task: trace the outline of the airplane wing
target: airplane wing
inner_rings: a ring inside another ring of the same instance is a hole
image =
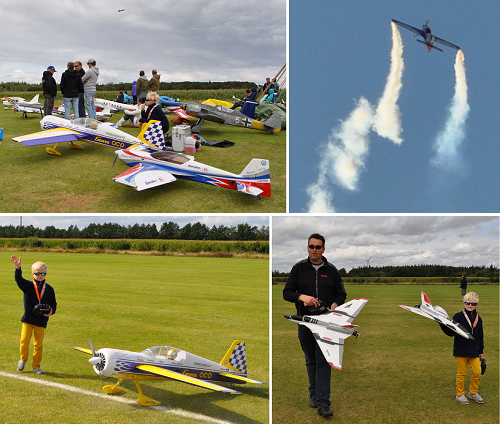
[[[333,311],[326,314],[321,315],[322,319],[326,315],[330,314],[332,318],[329,321],[339,325],[350,324],[359,313],[366,303],[367,303],[368,299],[362,298],[357,298],[359,299],[354,299],[338,307]]]
[[[257,384],[266,384],[268,383],[258,381],[241,376],[232,374],[224,373],[219,373],[219,375],[231,378],[245,382],[247,382]]]
[[[149,372],[153,374],[158,375],[189,384],[200,387],[228,394],[240,394],[242,393],[237,391],[206,381],[202,380],[172,371],[168,370],[152,365],[139,365],[135,368],[145,371]]]
[[[398,305],[402,308],[420,315],[436,321],[436,322],[443,323],[443,322],[432,316],[422,311],[420,308],[416,307],[412,307],[403,305]]]
[[[188,119],[194,119],[196,118],[186,113],[186,111],[180,108],[167,108],[169,111],[177,115],[181,118]]]
[[[176,181],[176,177],[166,170],[159,167],[153,164],[148,165],[142,164],[138,164],[123,173],[113,178],[113,181],[133,187],[138,191],[154,187]]]
[[[458,50],[462,49],[460,47],[447,41],[435,36],[434,38],[434,42],[436,42],[450,47]]]
[[[329,330],[317,326],[311,327],[307,325],[310,329],[324,356],[327,361],[332,367],[340,370],[342,367],[342,360],[344,348],[344,339],[350,336],[349,335]]]
[[[26,146],[30,146],[47,144],[51,144],[63,142],[77,141],[83,135],[76,131],[68,129],[61,128],[57,128],[17,137],[13,137],[14,141],[22,143]]]
[[[392,19],[392,23],[393,22],[397,25],[410,31],[418,35],[419,35],[425,39],[425,34],[423,30],[419,29],[404,23],[396,20]]]

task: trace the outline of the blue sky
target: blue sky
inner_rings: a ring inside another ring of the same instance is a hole
[[[401,112],[403,143],[397,145],[373,132],[369,133],[370,147],[356,189],[350,190],[330,182],[328,187],[335,213],[489,213],[500,211],[499,169],[500,145],[498,137],[500,82],[498,75],[500,64],[499,49],[494,38],[499,25],[500,3],[493,1],[477,3],[461,0],[450,2],[421,0],[416,2],[358,0],[354,2],[323,0],[308,2],[290,0],[289,7],[290,116],[289,121],[289,212],[307,212],[311,200],[305,189],[318,180],[320,157],[324,155],[326,143],[333,130],[339,127],[340,121],[346,120],[360,98],[364,97],[375,106],[383,92],[390,65],[391,37],[391,18],[419,28],[428,20],[434,34],[460,46],[464,53],[470,111],[465,125],[465,138],[459,148],[459,161],[446,171],[432,165],[433,145],[447,118],[447,112],[454,93],[455,79],[454,63],[457,51],[443,46],[444,52],[427,52],[426,48],[414,40],[411,32],[400,29],[404,48],[403,57],[405,65],[398,104]]]

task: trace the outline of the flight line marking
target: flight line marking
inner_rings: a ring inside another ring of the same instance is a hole
[[[0,376],[10,378],[26,381],[30,383],[34,383],[49,386],[82,394],[132,405],[136,405],[136,402],[124,398],[116,397],[94,392],[69,385],[29,377],[15,374],[7,373],[0,371]],[[182,410],[183,409],[174,409],[162,406],[152,406],[148,409],[153,409],[168,413],[182,417],[203,421],[208,423],[223,424],[236,424],[232,422]]]

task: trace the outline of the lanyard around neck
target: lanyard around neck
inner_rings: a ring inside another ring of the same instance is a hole
[[[468,323],[472,330],[474,330],[475,326],[477,325],[478,317],[479,316],[477,313],[475,319],[474,324],[471,324],[471,322],[466,312],[464,310],[463,312],[464,314]]]
[[[46,283],[44,283],[42,289],[41,294],[39,294],[39,293],[36,282],[34,280],[33,282],[34,286],[39,303],[41,302],[41,298],[43,297],[45,290],[46,287]]]

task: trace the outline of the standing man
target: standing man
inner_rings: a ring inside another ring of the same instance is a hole
[[[37,262],[32,265],[32,269],[33,281],[24,279],[22,275],[21,264],[21,257],[11,256],[11,260],[16,265],[15,276],[15,280],[18,286],[24,293],[24,314],[21,319],[22,325],[22,332],[20,342],[20,353],[21,357],[17,366],[17,371],[23,371],[29,356],[29,350],[32,333],[34,333],[33,370],[36,374],[43,374],[40,365],[42,359],[43,343],[45,331],[50,316],[55,314],[57,306],[54,289],[44,281],[48,270],[46,265],[42,262]],[[35,306],[40,305],[50,305],[50,311],[47,313],[39,313]]]
[[[462,275],[462,279],[460,288],[461,288],[462,299],[464,299],[465,293],[466,295],[467,283],[466,275],[464,272]]]
[[[145,99],[148,92],[148,84],[149,82],[143,70],[141,70],[139,79],[137,81],[137,89],[136,87],[137,98],[143,98]]]
[[[150,91],[151,92],[155,92],[159,95],[160,75],[158,75],[156,69],[152,70],[152,75],[153,75],[150,81],[149,80],[148,88]]]
[[[86,117],[84,92],[83,83],[82,84],[81,88],[79,91],[79,102],[78,106],[79,110],[79,117]],[[85,74],[85,70],[84,70],[81,62],[76,60],[75,64],[75,68],[76,72],[80,75],[80,78],[84,76]]]
[[[322,235],[315,233],[308,238],[308,258],[298,262],[293,266],[283,292],[283,298],[287,301],[295,303],[298,315],[314,315],[308,308],[320,306],[320,301],[327,304],[329,310],[333,310],[344,303],[347,296],[340,274],[336,267],[327,261],[323,254],[325,250],[325,240]],[[317,409],[317,413],[322,416],[332,416],[333,412],[329,409],[330,403],[331,367],[326,360],[311,331],[306,326],[298,325],[298,335],[305,358],[309,382],[310,406]]]
[[[62,74],[60,86],[63,97],[63,101],[65,112],[65,119],[71,120],[71,105],[73,108],[74,117],[76,120],[79,116],[79,92],[83,87],[80,74],[75,69],[75,64],[72,62],[68,62],[66,71]]]
[[[93,59],[89,59],[87,63],[89,69],[82,78],[82,82],[84,86],[84,95],[86,107],[87,109],[88,117],[92,119],[97,119],[95,104],[96,86],[99,74],[99,68],[96,67],[96,61]]]
[[[57,85],[53,75],[56,71],[54,66],[49,66],[46,71],[44,71],[42,78],[42,83],[44,99],[44,116],[51,115],[53,110],[55,98],[57,94]]]

